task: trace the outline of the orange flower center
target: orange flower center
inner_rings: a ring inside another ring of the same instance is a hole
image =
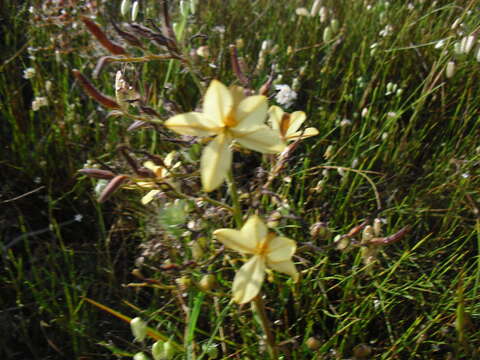
[[[232,107],[224,118],[223,121],[226,127],[235,127],[238,123],[237,118],[236,120],[235,114],[234,107]]]
[[[290,126],[291,117],[290,115],[292,114],[284,113],[281,120],[280,125],[280,131],[283,136],[285,136]]]
[[[270,241],[277,236],[276,235],[276,234],[272,232],[271,232],[267,234],[267,235],[257,246],[257,247],[256,251],[257,255],[265,256],[268,253]]]

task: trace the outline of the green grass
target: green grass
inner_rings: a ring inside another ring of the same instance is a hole
[[[266,196],[260,202],[261,213],[267,217],[276,210],[281,214],[277,231],[299,242],[296,261],[303,278],[296,285],[280,274],[264,284],[266,308],[285,359],[351,359],[362,343],[370,346],[373,359],[472,359],[480,356],[479,284],[480,280],[479,159],[479,85],[476,77],[478,42],[469,55],[453,53],[453,43],[479,29],[477,2],[413,2],[412,10],[403,2],[372,2],[369,10],[363,2],[323,1],[330,13],[327,22],[295,15],[296,1],[205,1],[186,22],[186,48],[208,45],[212,58],[196,62],[196,70],[206,82],[214,77],[227,84],[237,81],[229,63],[228,46],[241,37],[246,45],[238,51],[247,65],[254,89],[266,82],[273,63],[287,85],[297,77],[301,85],[293,109],[306,111],[308,125],[317,127],[320,134],[301,143],[284,171],[291,181],[275,180],[270,188],[289,204],[287,209]],[[76,67],[89,77],[104,49],[99,49],[80,23],[68,33],[68,41],[61,38],[62,28],[41,19],[34,21],[27,8],[39,1],[22,5],[2,3],[2,51],[0,67],[2,173],[0,229],[3,261],[0,273],[0,334],[0,356],[10,359],[112,358],[112,354],[133,354],[145,348],[134,342],[127,324],[83,301],[85,296],[131,317],[144,316],[150,326],[186,348],[177,358],[208,358],[205,348],[217,343],[220,358],[269,358],[259,345],[260,325],[247,307],[229,304],[232,278],[239,262],[222,262],[224,253],[235,259],[233,252],[223,253],[201,267],[187,264],[192,258],[192,243],[205,237],[208,256],[220,247],[210,238],[214,228],[234,226],[230,218],[207,218],[204,228],[187,236],[177,236],[185,229],[163,213],[162,205],[140,206],[138,193],[122,190],[106,203],[98,205],[93,190],[95,183],[76,174],[89,158],[125,174],[132,171],[114,149],[120,144],[161,155],[177,147],[150,129],[127,133],[128,119],[111,117],[83,92],[70,72]],[[200,97],[191,75],[173,61],[129,65],[108,64],[93,85],[112,96],[115,70],[124,69],[138,89],[150,89],[149,105],[168,118],[160,100],[166,98],[188,112],[196,107]],[[339,252],[333,238],[376,216],[386,220],[382,233],[391,235],[408,225],[412,230],[399,241],[381,248],[375,267],[364,267],[359,246]],[[269,165],[254,154],[236,157],[239,192],[248,193],[247,181],[255,167]],[[123,285],[143,282],[130,274],[150,243],[162,249],[140,267],[144,276],[176,290]],[[213,295],[193,285],[184,291],[177,288],[176,279],[186,276],[195,283],[211,272],[219,281]],[[270,39],[280,50],[267,56],[265,68],[255,71],[258,53],[263,40]],[[334,16],[341,28],[330,42],[323,42],[322,32]],[[121,20],[118,8],[101,9],[97,20],[107,27],[109,19]],[[328,236],[312,238],[308,226],[321,221],[328,227]],[[158,5],[146,1],[140,14],[158,19]],[[34,112],[30,105],[35,96],[47,96],[49,105]],[[166,260],[185,265],[175,270],[162,270],[158,267]],[[448,80],[444,70],[448,61],[456,62],[456,74]],[[25,68],[34,67],[37,75],[29,81],[21,77]],[[387,83],[396,83],[402,93],[386,95]],[[319,348],[311,351],[305,343],[312,336],[319,340]],[[193,146],[190,165],[196,169],[199,149]],[[433,48],[436,41],[447,38],[448,50]],[[384,38],[378,34],[389,23],[394,30]],[[461,16],[463,24],[453,31],[450,26]],[[29,59],[28,47],[38,48],[34,59]],[[179,23],[183,17],[173,8],[173,19]],[[81,222],[72,221],[76,213],[84,216]],[[334,151],[327,159],[324,154],[330,145]],[[61,62],[56,61],[55,50],[60,50]],[[46,80],[52,81],[51,91],[47,92]],[[225,25],[224,34],[214,29]],[[222,202],[221,193],[211,196]],[[79,7],[79,14],[92,11]],[[323,189],[313,189],[323,180]],[[336,171],[345,168],[343,177]]]

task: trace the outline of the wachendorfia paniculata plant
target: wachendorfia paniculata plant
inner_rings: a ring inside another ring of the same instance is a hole
[[[148,99],[128,81],[122,68],[115,71],[115,96],[104,95],[80,70],[73,70],[74,75],[87,94],[110,111],[109,117],[130,118],[129,134],[141,129],[157,132],[166,151],[156,153],[122,144],[117,149],[130,168],[120,171],[110,168],[87,167],[78,171],[103,183],[98,189],[100,203],[109,200],[119,190],[133,190],[139,194],[141,204],[158,213],[158,221],[166,234],[163,239],[173,243],[172,259],[164,259],[155,269],[207,273],[195,284],[185,274],[169,284],[143,275],[143,260],[139,261],[133,274],[143,282],[129,285],[135,287],[151,287],[171,294],[183,304],[185,313],[185,337],[179,338],[160,330],[152,319],[129,318],[91,299],[86,301],[130,323],[136,342],[144,347],[133,358],[145,360],[147,352],[155,359],[169,359],[179,354],[186,354],[185,358],[206,357],[215,358],[220,344],[224,359],[236,352],[235,343],[243,339],[228,339],[222,324],[233,304],[239,304],[241,310],[248,303],[255,315],[249,319],[252,329],[258,329],[258,354],[265,348],[271,358],[276,359],[281,351],[270,317],[275,315],[275,311],[267,312],[266,304],[269,300],[262,288],[280,287],[294,300],[295,288],[301,279],[302,266],[295,265],[299,239],[292,239],[267,225],[275,225],[276,208],[288,206],[288,199],[276,192],[276,179],[283,176],[289,162],[299,143],[320,133],[316,128],[303,126],[308,120],[304,111],[288,112],[279,106],[271,104],[269,98],[274,97],[271,73],[265,83],[256,86],[251,74],[245,74],[235,46],[230,45],[232,72],[238,79],[227,86],[223,80],[202,75],[184,39],[182,24],[195,5],[193,0],[190,9],[182,2],[179,22],[174,26],[170,18],[167,1],[162,4],[162,29],[133,22],[113,26],[117,36],[123,40],[123,45],[112,41],[95,21],[85,16],[82,20],[88,30],[110,54],[101,58],[93,72],[93,79],[110,66],[164,61],[187,73],[200,95],[195,108],[188,112],[172,101],[165,101],[162,109],[148,104]],[[211,297],[220,322],[209,340],[200,347],[194,340],[196,321],[199,315],[199,307],[192,311],[182,299],[190,287],[197,289],[194,303],[200,306],[205,295]],[[380,231],[364,234],[361,243],[350,240],[369,224],[364,223],[353,232],[340,237],[336,243],[340,250],[356,247],[361,249],[365,264],[369,266],[374,262],[379,247],[397,240],[406,233],[405,229],[391,237],[380,238]],[[232,290],[224,291],[218,283],[220,274],[224,282],[232,282]],[[129,14],[130,2],[123,0],[122,13]],[[264,176],[257,176],[249,168],[253,162]],[[189,250],[179,251],[186,237]],[[206,48],[199,49],[198,54],[210,56]],[[219,299],[230,299],[222,310]],[[136,8],[133,15],[138,16],[138,2]],[[152,52],[152,43],[159,53]]]

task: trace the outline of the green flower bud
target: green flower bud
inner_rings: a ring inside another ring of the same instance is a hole
[[[323,41],[326,43],[331,41],[333,37],[333,32],[330,26],[328,26],[324,29],[323,36]]]
[[[165,342],[163,348],[165,357],[164,358],[165,360],[169,360],[172,359],[175,354],[175,349],[172,344],[171,340],[167,340],[169,341]]]
[[[330,23],[331,31],[332,29],[333,34],[337,34],[339,30],[340,24],[339,26],[339,21],[336,19],[332,19]]]
[[[145,354],[143,352],[139,352],[134,355],[133,360],[149,360],[149,357]]]
[[[152,354],[154,358],[154,360],[163,360],[164,358],[164,344],[166,344],[162,341],[160,340],[156,342],[155,342],[152,347]]]
[[[147,332],[147,323],[144,321],[139,317],[135,317],[130,321],[131,331],[135,338],[135,341],[139,341],[140,342],[144,340],[146,336]]]

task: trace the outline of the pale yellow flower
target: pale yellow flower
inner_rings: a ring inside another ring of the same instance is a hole
[[[273,130],[278,132],[283,140],[288,142],[299,139],[304,139],[313,136],[318,135],[318,129],[311,127],[299,131],[299,129],[306,119],[306,114],[302,111],[296,111],[290,114],[285,112],[278,106],[271,106],[268,111],[269,115],[269,122]]]
[[[244,97],[242,88],[238,87],[228,88],[217,80],[213,80],[206,92],[203,103],[203,113],[191,112],[174,116],[166,121],[165,125],[170,129],[180,134],[185,135],[206,137],[216,136],[203,150],[200,167],[202,184],[205,191],[209,192],[219,187],[224,181],[232,163],[232,152],[230,147],[233,141],[249,149],[263,153],[278,153],[284,150],[285,146],[278,134],[265,124],[268,106],[266,96],[259,95]]]
[[[171,183],[167,178],[171,175],[170,170],[176,168],[180,166],[180,162],[173,164],[173,161],[175,153],[171,151],[163,160],[166,167],[161,166],[156,164],[151,161],[147,161],[142,165],[146,168],[150,170],[155,174],[155,178],[144,181],[139,181],[135,184],[143,188],[149,189],[158,187],[157,182],[164,181],[162,182],[167,182],[174,186],[174,183]],[[157,194],[161,192],[159,189],[155,189],[148,192],[141,200],[142,204],[146,205],[154,199]]]
[[[268,267],[276,271],[287,274],[293,277],[296,282],[298,279],[298,273],[291,259],[296,250],[296,245],[295,241],[285,237],[277,236],[275,233],[269,232],[266,226],[258,216],[251,216],[240,230],[228,229],[219,229],[214,232],[214,236],[227,247],[243,254],[249,254],[253,255],[239,270],[236,274],[233,284],[233,293],[234,301],[241,304],[251,301],[259,292],[264,280],[266,267]]]

